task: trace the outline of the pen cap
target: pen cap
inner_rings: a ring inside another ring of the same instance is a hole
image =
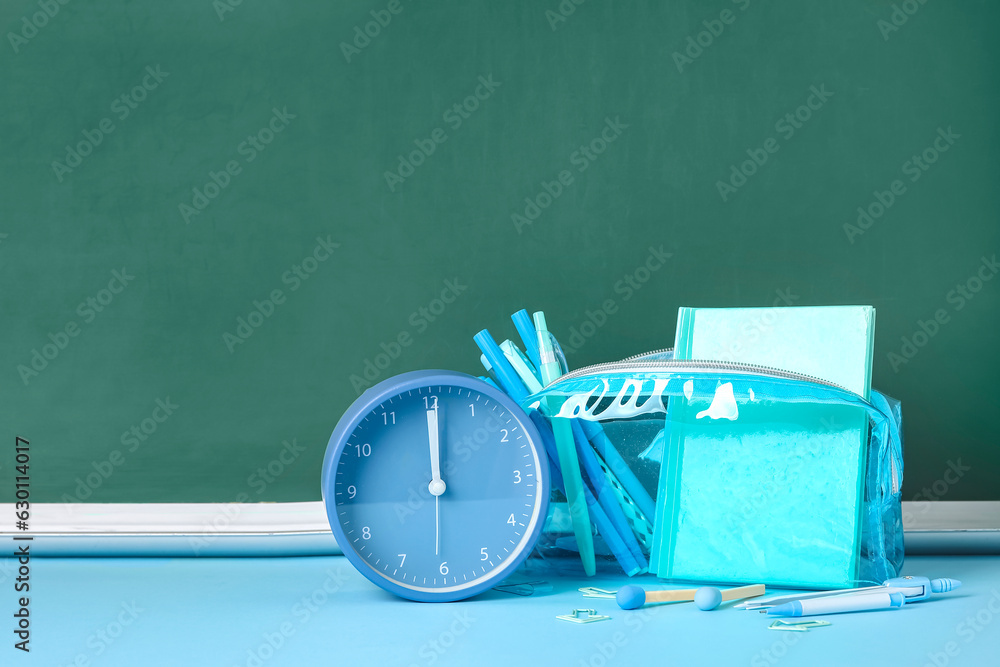
[[[931,590],[935,593],[939,593],[948,592],[956,589],[961,586],[961,581],[948,578],[938,578],[930,581]]]

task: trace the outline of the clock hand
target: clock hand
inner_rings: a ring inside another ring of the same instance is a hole
[[[436,497],[444,493],[446,489],[446,486],[440,475],[440,452],[438,418],[438,413],[437,409],[427,410],[428,437],[429,443],[432,479],[428,488],[429,492]]]
[[[428,434],[432,477],[428,487],[429,492],[435,497],[435,555],[439,555],[440,535],[440,495],[445,492],[446,486],[440,475],[440,450],[438,416],[438,412],[436,408],[427,411]]]

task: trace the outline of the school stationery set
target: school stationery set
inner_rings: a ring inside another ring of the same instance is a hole
[[[485,329],[474,337],[487,373],[479,378],[441,371],[407,372],[369,389],[347,412],[332,436],[323,468],[323,493],[331,526],[346,556],[369,580],[403,597],[426,601],[462,599],[497,585],[530,556],[577,563],[587,575],[617,567],[628,576],[649,572],[664,580],[838,590],[827,596],[798,596],[766,609],[774,615],[806,615],[823,609],[890,608],[911,600],[894,585],[904,558],[900,493],[903,472],[900,403],[870,388],[875,311],[871,307],[847,306],[755,309],[680,309],[674,347],[570,371],[543,314],[520,311],[511,317],[522,346],[508,340],[498,343]],[[750,594],[747,587],[725,591],[712,588],[701,594],[705,608]],[[642,606],[642,597],[633,590],[628,604]],[[933,590],[951,590],[941,579]],[[919,582],[929,596],[932,583]]]

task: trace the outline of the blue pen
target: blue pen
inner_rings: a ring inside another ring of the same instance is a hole
[[[533,324],[526,310],[522,309],[510,316],[520,337],[526,353],[528,357],[531,361],[535,369],[540,369],[541,364],[539,353],[537,346],[537,334]]]
[[[595,525],[621,566],[626,575],[631,577],[642,572],[644,568],[637,563],[595,498],[585,486],[584,492],[590,511],[590,515]],[[565,494],[564,482],[560,471],[558,455],[550,425],[542,415],[536,411],[531,411],[530,418],[540,432],[550,463],[550,475],[553,486]]]
[[[640,568],[645,571],[648,566],[640,546],[610,485],[606,483],[604,475],[596,456],[585,436],[578,420],[572,420],[573,431],[577,445],[577,451],[593,493],[605,513]],[[620,555],[615,552],[616,558]]]
[[[864,611],[899,608],[905,604],[905,595],[901,592],[889,592],[858,594],[798,600],[779,605],[768,609],[766,613],[770,616],[787,617],[795,617]]]
[[[493,338],[485,328],[474,336],[474,340],[490,364],[492,370],[498,382],[506,393],[519,405],[528,394],[513,368],[509,364]]]
[[[604,460],[608,467],[618,478],[625,490],[648,520],[652,522],[655,512],[655,504],[641,483],[635,476],[630,467],[621,456],[599,424],[585,420],[580,420],[585,433],[587,437]]]

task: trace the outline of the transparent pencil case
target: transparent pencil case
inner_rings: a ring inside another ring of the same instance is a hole
[[[870,401],[834,384],[799,374],[740,363],[674,360],[669,349],[572,371],[521,402],[539,429],[550,459],[555,497],[535,554],[544,559],[572,556],[577,547],[572,518],[581,506],[569,506],[561,492],[564,487],[553,430],[556,420],[566,420],[572,428],[586,493],[587,518],[591,523],[598,566],[632,575],[648,572],[669,581],[767,584],[777,586],[818,589],[876,585],[898,575],[904,557],[900,494],[903,468],[900,402],[872,390]]]

